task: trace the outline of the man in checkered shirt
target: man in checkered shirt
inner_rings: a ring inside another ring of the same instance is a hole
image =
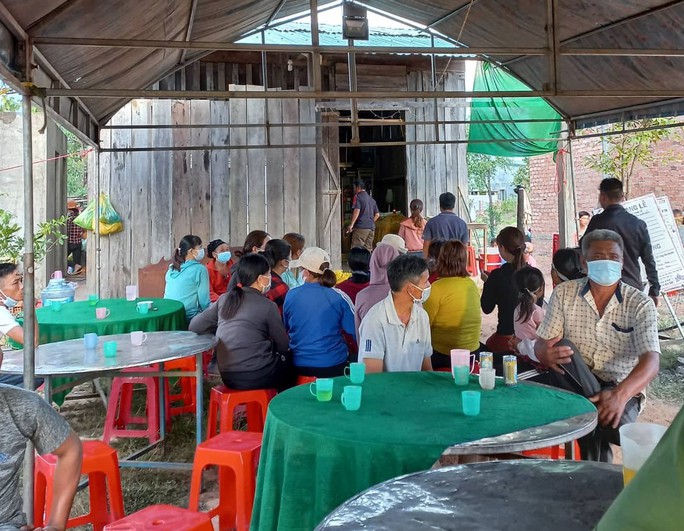
[[[657,315],[654,303],[649,296],[633,287],[621,282],[624,246],[621,236],[612,230],[597,230],[585,235],[582,241],[582,252],[587,262],[588,278],[564,282],[554,290],[543,322],[537,332],[540,339],[535,343],[535,354],[541,364],[549,368],[547,383],[584,395],[594,403],[598,410],[598,425],[594,432],[579,440],[583,459],[611,462],[612,454],[609,443],[619,444],[619,426],[636,421],[644,397],[643,391],[658,373],[660,351],[657,328]]]

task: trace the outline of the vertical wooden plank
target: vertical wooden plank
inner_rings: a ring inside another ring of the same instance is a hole
[[[408,185],[407,187],[409,199],[418,198],[416,169],[415,165],[416,159],[416,149],[415,145],[406,145],[407,178]],[[415,142],[416,136],[416,127],[415,123],[416,119],[414,109],[409,106],[404,112],[404,117],[406,124],[406,139],[407,143],[411,142]],[[407,84],[409,92],[415,90],[415,72],[408,72],[407,77]]]
[[[300,210],[300,167],[299,148],[293,147],[287,147],[283,149],[284,159],[283,178],[284,184],[283,197],[285,206],[284,233],[301,231],[300,221],[301,217]],[[299,105],[297,99],[282,100],[282,107],[283,123],[290,124],[296,124],[292,127],[283,127],[283,146],[294,146],[300,142],[300,131],[297,125],[299,121]]]
[[[255,147],[247,150],[247,154],[249,207],[249,230],[264,230],[266,226],[266,208],[265,203],[266,199],[265,162],[265,151],[256,147],[265,145],[265,127],[247,128],[247,145]],[[247,124],[265,124],[265,99],[248,99],[247,104]]]
[[[319,214],[318,218],[324,218],[324,224],[330,219],[327,230],[324,226],[325,238],[331,259],[331,263],[334,268],[340,268],[342,260],[341,253],[342,232],[341,195],[341,179],[339,171],[339,126],[323,127],[323,138],[324,142],[322,149],[327,155],[334,175],[330,175],[330,169],[324,161],[318,161],[319,164],[323,163],[326,177],[326,187],[322,192],[328,192],[327,199],[327,210]],[[330,112],[323,115],[323,121],[337,125],[339,121],[338,113]],[[328,193],[338,191],[340,193],[332,194]]]
[[[249,208],[247,160],[247,154],[245,149],[236,149],[230,151],[230,231],[231,243],[237,246],[241,246],[248,232],[249,220]],[[235,124],[245,124],[247,119],[247,110],[246,99],[233,99],[229,101],[230,107],[230,123]],[[246,146],[246,128],[231,128],[231,146]]]
[[[316,217],[318,213],[316,190],[316,147],[300,148],[300,228],[309,246],[322,244],[320,236],[316,231]],[[315,119],[315,103],[313,99],[299,100],[300,123],[313,123]],[[316,141],[316,132],[314,126],[300,126],[300,140],[302,144],[314,145]]]
[[[267,231],[275,238],[280,238],[284,234],[285,214],[290,209],[284,205],[284,152],[282,147],[266,149],[267,217]],[[268,123],[278,125],[283,122],[282,108],[282,100],[269,100],[268,105]],[[271,127],[269,133],[271,145],[279,146],[283,144],[283,127]]]
[[[171,156],[173,161],[171,193],[172,201],[172,229],[174,248],[183,236],[191,233],[191,201],[189,187],[189,151],[174,151]],[[189,123],[189,101],[173,101],[171,109],[172,121],[173,125],[184,125]],[[172,129],[173,147],[185,147],[189,145],[190,129]]]
[[[151,163],[152,155],[148,152],[136,152],[131,154],[130,188],[132,193],[131,200],[131,222],[129,229],[134,236],[134,242],[131,246],[131,279],[137,284],[138,269],[147,266],[151,261],[151,248],[152,243],[151,230],[152,221],[157,218],[151,214]],[[148,100],[132,100],[131,105],[131,125],[146,125],[150,123],[152,102]],[[149,140],[149,130],[131,130],[131,147],[147,147]]]
[[[172,223],[173,215],[172,206],[173,172],[173,161],[174,157],[171,152],[158,151],[151,153],[152,162],[150,172],[150,208],[149,215],[153,219],[151,227],[151,244],[150,263],[156,263],[164,258],[171,259],[175,248],[177,244],[174,240]],[[169,125],[173,124],[172,109],[173,104],[171,100],[155,100],[152,104],[152,123],[159,125]],[[160,147],[174,145],[173,132],[169,129],[149,130],[149,139],[150,145]]]
[[[226,90],[226,64],[222,62],[217,64],[217,90],[222,91]]]
[[[230,168],[231,150],[217,149],[211,151],[211,232],[212,238],[221,238],[232,246],[239,244],[231,238],[230,226],[230,197],[231,193]],[[230,105],[228,101],[222,101],[213,100],[211,104],[211,124],[230,124]],[[213,128],[210,133],[212,146],[230,146],[230,128]]]
[[[191,227],[192,233],[200,237],[204,243],[208,243],[213,237],[210,233],[211,205],[210,160],[211,154],[208,148],[203,150],[190,152],[189,185],[190,193]],[[191,100],[190,105],[190,122],[197,125],[208,124],[210,119],[210,100]],[[191,139],[190,144],[194,146],[209,146],[210,140],[210,130],[206,128],[192,129],[190,135]]]

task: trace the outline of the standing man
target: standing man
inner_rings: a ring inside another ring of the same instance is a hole
[[[78,274],[82,268],[82,243],[83,229],[74,223],[74,219],[79,215],[79,209],[77,203],[70,199],[67,204],[68,211],[67,218],[68,248],[67,252],[72,258],[68,262],[68,274]]]
[[[353,210],[350,224],[346,232],[352,234],[351,247],[363,247],[372,253],[375,228],[375,223],[379,217],[379,210],[376,201],[367,193],[364,181],[358,178],[354,182],[354,188],[355,194],[352,206]]]
[[[599,202],[604,211],[592,217],[586,229],[585,236],[595,230],[600,229],[608,229],[618,233],[624,241],[624,260],[621,281],[642,291],[644,290],[639,263],[639,257],[645,266],[649,287],[649,295],[657,306],[659,302],[660,286],[649,234],[645,222],[626,211],[621,204],[624,200],[623,185],[619,179],[613,178],[607,178],[600,183],[599,192]]]
[[[624,246],[622,237],[614,231],[599,229],[586,234],[582,241],[582,252],[587,264],[588,278],[564,282],[554,289],[543,321],[537,331],[538,338],[533,349],[538,362],[552,370],[537,378],[541,381],[585,396],[595,404],[598,411],[598,425],[592,433],[579,439],[582,459],[611,462],[612,455],[609,443],[620,444],[618,427],[636,421],[644,400],[644,390],[658,373],[660,352],[657,324],[657,311],[651,299],[641,291],[620,281],[623,266]]]
[[[456,198],[451,192],[446,192],[441,194],[439,198],[440,210],[440,214],[428,220],[425,226],[423,234],[423,255],[427,260],[428,256],[428,250],[430,242],[435,239],[454,240],[458,240],[467,245],[469,242],[468,228],[464,220],[454,213]]]

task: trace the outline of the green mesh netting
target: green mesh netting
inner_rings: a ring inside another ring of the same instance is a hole
[[[548,139],[559,138],[562,125],[561,116],[542,98],[473,98],[471,105],[471,121],[544,119],[552,122],[543,122],[472,123],[470,126],[468,151],[498,156],[519,157],[527,157],[557,151],[557,141]],[[502,69],[487,63],[479,63],[474,80],[474,91],[530,91],[529,87]],[[472,142],[475,141],[489,141],[509,139],[509,142]]]

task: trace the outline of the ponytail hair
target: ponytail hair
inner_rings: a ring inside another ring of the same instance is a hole
[[[221,317],[226,320],[232,319],[238,311],[244,299],[244,288],[251,286],[257,280],[260,275],[265,275],[269,272],[270,268],[268,260],[260,254],[255,253],[251,253],[242,257],[237,263],[226,294],[226,300],[221,310]]]
[[[533,315],[537,301],[536,291],[545,289],[545,282],[543,274],[539,269],[532,267],[525,267],[515,272],[515,279],[519,292],[519,314],[518,321],[522,323],[527,322]]]
[[[187,254],[196,247],[202,245],[202,241],[198,236],[192,235],[186,235],[179,241],[179,246],[175,249],[171,266],[173,270],[179,271],[181,270],[181,266],[186,260]]]
[[[579,249],[573,248],[566,248],[557,250],[552,259],[552,266],[555,271],[569,280],[573,280],[585,277],[580,257],[581,253]]]
[[[422,228],[425,224],[424,218],[422,216],[422,211],[424,206],[423,202],[419,199],[415,199],[411,201],[409,206],[410,210],[410,218],[413,222],[415,227]]]
[[[253,252],[253,247],[261,248],[266,238],[270,238],[270,235],[266,232],[262,230],[254,230],[248,234],[244,242],[243,248],[235,253],[236,257],[241,257]]]
[[[287,241],[280,239],[271,239],[266,243],[265,250],[263,254],[269,262],[271,268],[274,268],[280,261],[289,259],[291,254],[291,246]]]
[[[525,247],[525,240],[524,235],[520,230],[515,227],[506,227],[500,231],[496,239],[497,244],[504,248],[509,253],[513,256],[512,266],[514,266],[515,272],[526,266],[526,263],[524,255]]]
[[[324,287],[331,288],[335,286],[337,282],[337,278],[334,272],[330,267],[330,263],[325,262],[320,265],[319,270],[324,272],[321,274],[307,269],[310,276],[317,282]]]

